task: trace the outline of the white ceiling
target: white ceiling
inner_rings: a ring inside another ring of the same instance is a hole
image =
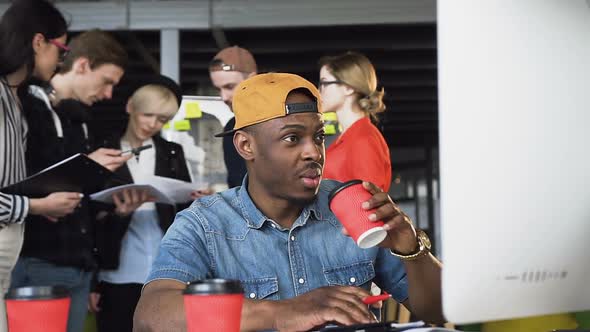
[[[315,26],[380,24],[419,23],[436,22],[436,0],[297,0],[185,0],[183,1],[56,1],[55,3],[71,21],[70,31],[79,31],[97,27],[106,30],[133,30],[186,29],[235,28]],[[0,13],[4,12],[9,3],[1,3]]]

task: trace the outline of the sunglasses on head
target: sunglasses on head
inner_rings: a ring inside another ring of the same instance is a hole
[[[56,40],[52,39],[49,40],[49,42],[57,47],[59,51],[59,56],[60,62],[62,62],[70,51],[70,48],[67,46]]]

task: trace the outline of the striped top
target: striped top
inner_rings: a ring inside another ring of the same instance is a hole
[[[28,129],[27,124],[16,97],[10,88],[5,78],[0,78],[0,188],[22,181],[26,176],[25,154],[27,133]],[[29,201],[27,197],[0,193],[0,230],[10,224],[15,223],[22,223],[27,215],[29,208]]]

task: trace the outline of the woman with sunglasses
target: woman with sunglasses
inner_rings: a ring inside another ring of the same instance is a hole
[[[323,112],[336,112],[338,121],[342,127],[342,133],[329,147],[326,152],[326,162],[324,168],[324,178],[346,181],[354,179],[363,179],[374,183],[386,192],[390,189],[392,173],[389,149],[385,140],[379,130],[370,120],[377,120],[376,114],[385,111],[385,106],[382,99],[384,94],[383,89],[377,90],[377,79],[375,69],[367,57],[358,53],[348,52],[340,55],[325,57],[320,60],[320,72],[319,89],[321,93]]]
[[[42,0],[21,0],[13,3],[6,11],[0,21],[0,157],[0,188],[16,183],[26,177],[25,154],[27,128],[17,91],[26,87],[25,81],[33,77],[45,81],[49,80],[54,73],[59,60],[59,44],[64,44],[66,40],[67,23],[61,13],[49,2]],[[32,199],[23,196],[3,194],[0,189],[0,292],[2,296],[0,300],[0,332],[6,331],[6,317],[3,296],[9,286],[11,272],[21,249],[24,227],[22,222],[28,214],[36,214],[57,217],[67,214],[74,210],[80,199],[80,193],[54,193],[44,198]]]
[[[70,48],[66,45],[60,41],[55,39],[53,39],[49,41],[58,48],[58,55],[59,63],[62,63],[67,55],[70,51]]]

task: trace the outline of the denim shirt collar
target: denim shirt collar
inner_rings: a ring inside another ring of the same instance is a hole
[[[241,213],[244,217],[249,228],[260,229],[266,221],[270,221],[256,206],[252,200],[247,190],[248,176],[246,175],[238,192],[239,204],[241,209]],[[300,215],[295,222],[293,226],[302,226],[306,224],[311,214],[313,213],[315,220],[322,220],[322,213],[316,196],[316,199],[305,207]]]

